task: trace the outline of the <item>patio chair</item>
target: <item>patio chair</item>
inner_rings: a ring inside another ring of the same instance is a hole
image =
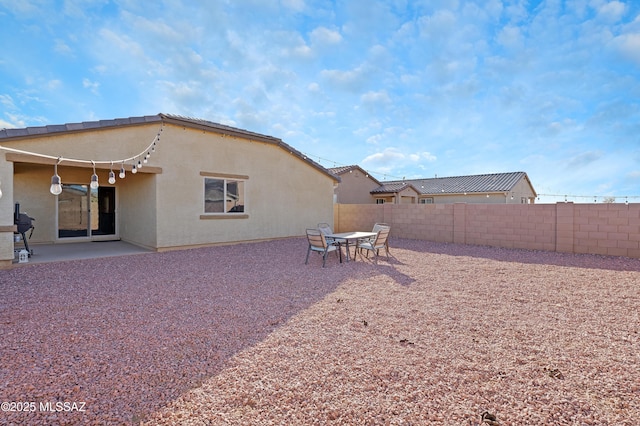
[[[336,241],[332,238],[326,236],[333,234],[333,230],[328,223],[319,223],[318,226],[318,230],[320,230],[329,244],[331,244],[335,242]]]
[[[390,227],[391,226],[386,223],[375,223],[373,227],[372,232],[376,233],[385,227],[390,228]],[[376,237],[372,237],[366,238],[360,240],[361,243],[368,242],[372,243],[374,242]],[[385,243],[387,254],[389,251],[389,244],[388,237]]]
[[[376,259],[379,255],[379,249],[385,249],[387,260],[389,259],[389,252],[387,242],[390,230],[390,226],[386,226],[378,225],[379,228],[375,237],[368,240],[358,241],[356,248],[356,253],[359,249],[361,254],[363,250],[367,250],[366,257],[368,257],[369,250],[375,253]]]
[[[340,262],[342,264],[342,260],[340,246],[335,244],[329,244],[325,238],[323,233],[318,229],[306,229],[306,234],[309,244],[305,264],[309,263],[308,262],[309,256],[312,250],[323,255],[323,260],[322,267],[325,266],[327,254],[333,251],[337,251],[336,255],[339,256]]]

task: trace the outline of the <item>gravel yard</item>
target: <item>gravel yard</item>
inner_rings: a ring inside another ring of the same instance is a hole
[[[392,238],[392,258],[366,259],[340,264],[333,254],[321,269],[321,257],[313,253],[305,266],[306,239],[292,238],[276,241],[23,266],[0,271],[0,330],[0,400],[4,401],[0,424],[297,425],[477,425],[486,410],[502,425],[636,425],[640,416],[640,260],[445,244]]]

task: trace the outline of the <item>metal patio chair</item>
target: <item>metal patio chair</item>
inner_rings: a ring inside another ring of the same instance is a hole
[[[376,255],[376,260],[379,255],[379,250],[384,248],[386,255],[388,261],[389,257],[389,252],[387,244],[388,238],[390,231],[390,227],[381,225],[378,224],[378,228],[376,236],[371,239],[366,240],[358,241],[356,248],[356,253],[359,249],[361,254],[363,250],[367,250],[366,256],[367,258],[370,250]]]
[[[323,233],[318,229],[312,229],[308,228],[310,229],[306,229],[306,234],[309,245],[306,257],[305,264],[308,264],[309,254],[313,251],[322,254],[323,260],[322,267],[325,266],[327,254],[336,250],[336,254],[339,258],[341,264],[342,260],[340,246],[335,244],[329,244],[325,238]]]

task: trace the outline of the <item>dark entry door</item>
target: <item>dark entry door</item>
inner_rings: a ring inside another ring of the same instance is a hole
[[[97,196],[98,212],[98,222],[97,227],[92,227],[92,235],[110,235],[115,234],[116,230],[115,211],[115,187],[99,187]]]

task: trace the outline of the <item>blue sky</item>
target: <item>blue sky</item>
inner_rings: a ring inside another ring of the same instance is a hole
[[[327,167],[358,164],[380,180],[526,171],[539,194],[569,195],[569,201],[593,202],[594,197],[619,196],[640,203],[640,2],[596,0],[553,1],[481,0],[374,1],[269,0],[158,0],[152,3],[133,0],[0,0],[0,41],[0,128],[33,126],[166,113],[196,117],[278,137]],[[562,201],[556,197],[542,196],[540,202]]]

